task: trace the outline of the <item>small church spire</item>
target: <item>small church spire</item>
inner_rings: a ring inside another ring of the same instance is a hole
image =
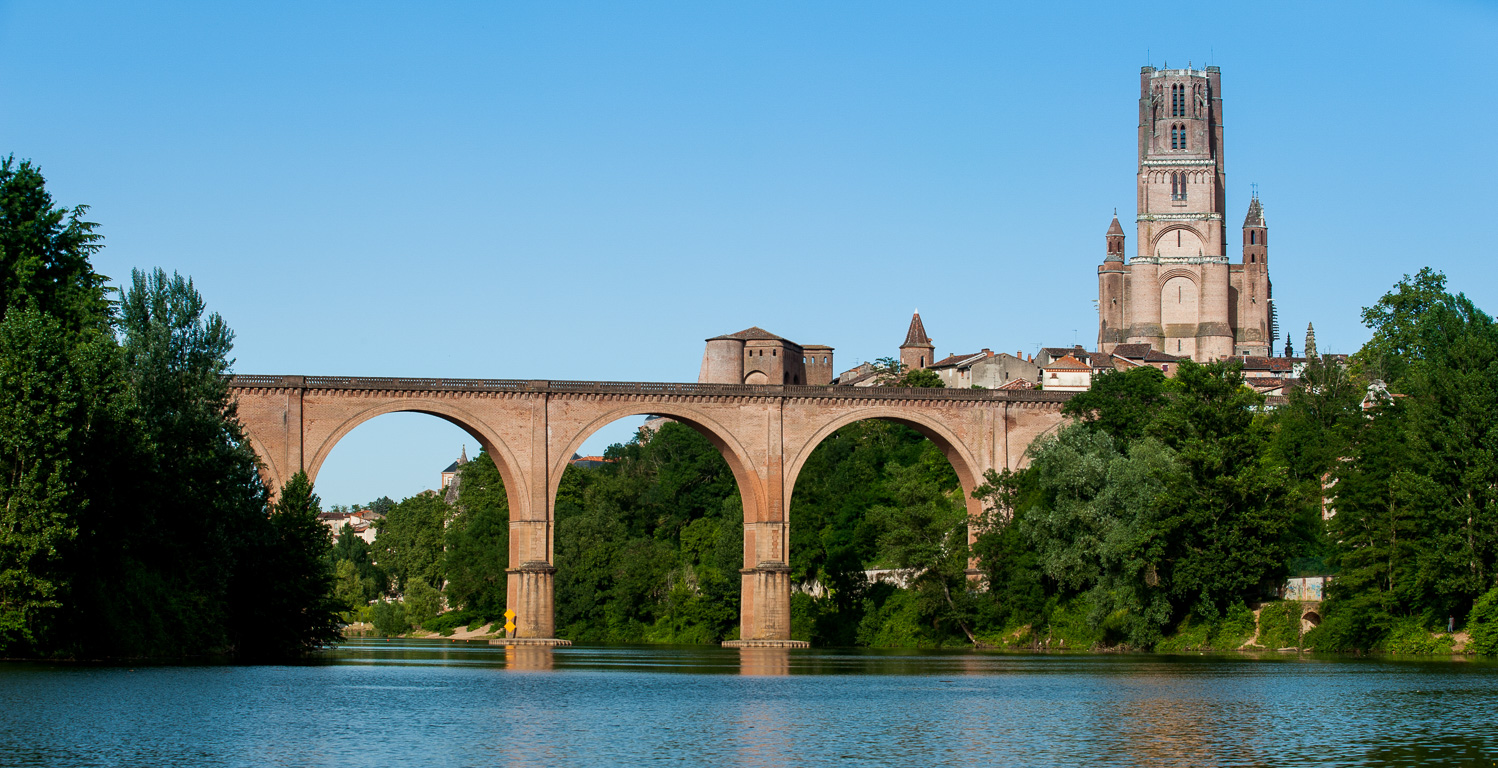
[[[906,338],[902,347],[909,346],[927,346],[931,345],[931,340],[927,335],[917,308],[914,313],[908,329]]]
[[[1294,358],[1293,344],[1293,340],[1291,335],[1288,332],[1286,335],[1284,356],[1287,358]]]
[[[1315,334],[1313,324],[1308,323],[1308,327],[1305,341],[1304,350],[1306,358],[1313,358],[1317,356]]]
[[[463,444],[458,461],[459,466],[467,464],[468,460],[466,453],[466,444]]]
[[[934,344],[927,334],[917,308],[913,315],[905,341],[900,347],[900,360],[902,367],[908,370],[925,369],[934,361]]]
[[[1244,224],[1244,228],[1263,228],[1267,227],[1265,220],[1261,203],[1256,192],[1251,201]]]

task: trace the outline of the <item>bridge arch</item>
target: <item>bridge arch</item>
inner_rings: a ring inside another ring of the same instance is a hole
[[[869,420],[885,420],[911,427],[928,439],[945,455],[957,475],[970,518],[982,512],[981,502],[971,496],[973,491],[982,481],[983,470],[970,448],[946,425],[939,420],[907,408],[884,406],[871,406],[844,413],[829,421],[816,430],[797,451],[786,472],[785,493],[787,516],[799,474],[815,449],[828,437],[838,430],[855,422]]]
[[[749,453],[729,429],[701,410],[682,404],[646,403],[632,403],[622,405],[596,414],[576,431],[559,452],[549,473],[547,490],[548,518],[554,518],[552,512],[563,474],[571,457],[579,450],[584,442],[601,428],[621,419],[633,416],[658,415],[670,417],[690,427],[707,438],[725,460],[733,474],[742,499],[746,523],[768,521],[772,512],[765,503],[766,490]]]
[[[364,423],[381,415],[403,412],[416,413],[437,417],[458,427],[474,438],[493,460],[504,482],[510,507],[514,510],[525,510],[528,500],[525,477],[515,456],[503,439],[479,418],[465,409],[450,402],[433,398],[399,398],[376,403],[346,418],[335,426],[315,447],[311,446],[311,458],[306,464],[309,480],[315,481],[318,471],[338,442],[351,431]]]

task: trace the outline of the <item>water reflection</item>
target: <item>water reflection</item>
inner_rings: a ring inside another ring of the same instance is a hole
[[[517,671],[550,671],[554,669],[555,663],[553,648],[541,646],[505,646],[504,655],[506,669]]]
[[[738,648],[740,656],[740,674],[750,676],[785,676],[791,674],[790,649],[778,648]]]

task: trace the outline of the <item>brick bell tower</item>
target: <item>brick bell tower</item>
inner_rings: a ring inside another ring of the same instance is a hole
[[[1138,109],[1136,242],[1133,257],[1124,263],[1123,232],[1116,219],[1107,234],[1107,253],[1099,269],[1099,350],[1110,353],[1120,343],[1148,343],[1155,350],[1204,362],[1239,354],[1267,355],[1275,335],[1267,265],[1267,229],[1257,197],[1252,201],[1244,229],[1243,263],[1229,263],[1225,230],[1225,163],[1220,69],[1212,66],[1199,70],[1189,67],[1182,69],[1145,67],[1141,70]]]

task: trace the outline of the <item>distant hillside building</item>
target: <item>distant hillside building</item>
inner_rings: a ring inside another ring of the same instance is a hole
[[[833,378],[833,347],[821,345],[800,345],[756,326],[739,332],[707,339],[699,376],[699,383],[779,385],[831,385]]]
[[[975,386],[990,389],[998,389],[1017,380],[1025,380],[1034,383],[1039,382],[1039,367],[1032,361],[1028,361],[1017,355],[998,353],[986,348],[977,353],[962,355],[950,355],[931,365],[930,369],[940,375],[945,387],[967,389]]]
[[[1042,388],[1047,391],[1079,392],[1090,390],[1093,371],[1092,366],[1070,355],[1067,355],[1050,363],[1042,368]]]

